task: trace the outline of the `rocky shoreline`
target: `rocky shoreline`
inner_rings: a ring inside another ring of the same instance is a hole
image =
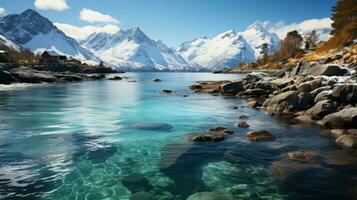
[[[313,62],[299,62],[296,66],[288,70],[273,73],[253,72],[247,74],[246,77],[238,81],[201,81],[194,85],[190,86],[191,90],[196,93],[206,93],[214,95],[235,96],[247,99],[247,106],[256,109],[263,108],[270,115],[288,115],[295,121],[303,123],[316,124],[330,130],[331,136],[336,137],[336,143],[344,147],[357,149],[357,74],[353,66],[344,67],[336,64],[327,64],[323,65]],[[237,124],[238,127],[243,127],[249,126],[248,124]],[[257,141],[260,140],[258,135]],[[260,136],[264,137],[264,133]]]
[[[7,85],[17,83],[43,83],[66,82],[77,82],[87,80],[101,80],[106,79],[105,73],[120,73],[114,70],[108,70],[108,68],[94,68],[86,70],[80,69],[65,71],[62,69],[65,67],[53,68],[49,69],[45,68],[41,68],[21,66],[0,65],[0,84]],[[112,80],[120,80],[121,78],[116,76],[116,77],[109,79]]]

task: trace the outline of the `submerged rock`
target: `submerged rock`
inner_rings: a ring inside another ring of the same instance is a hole
[[[289,152],[288,155],[289,158],[295,160],[305,161],[310,162],[315,160],[316,156],[316,152],[312,151],[295,151],[293,152]]]
[[[166,123],[139,123],[137,124],[132,125],[128,128],[143,130],[158,131],[167,131],[172,129],[174,127],[170,124]]]
[[[160,92],[166,94],[171,94],[174,92],[172,90],[166,89],[161,89]]]
[[[151,184],[150,184],[148,180],[144,175],[136,173],[132,173],[134,174],[131,174],[122,178],[121,182],[130,192],[134,193],[142,191],[151,191],[153,188]]]
[[[327,164],[331,165],[342,166],[347,166],[349,165],[353,166],[357,164],[357,157],[352,155],[350,155],[346,152],[342,150],[338,150],[331,153],[330,152],[326,158],[327,162]]]
[[[142,191],[135,193],[130,196],[130,200],[155,200],[154,197],[154,195],[152,193],[143,191]]]
[[[249,115],[245,115],[243,114],[237,117],[240,119],[246,119],[251,117]]]
[[[235,125],[239,127],[242,128],[248,128],[250,125],[246,122],[242,121],[244,122],[240,122]]]
[[[99,163],[104,162],[109,158],[113,156],[117,151],[117,147],[115,146],[107,146],[109,147],[105,147],[94,150],[89,152],[88,155],[88,159],[95,163]]]
[[[229,194],[218,192],[197,192],[199,193],[195,193],[189,196],[187,200],[233,200],[233,197]]]
[[[151,81],[153,82],[161,82],[163,80],[156,78]]]
[[[224,140],[225,138],[225,134],[223,133],[215,133],[213,134],[201,134],[189,136],[186,138],[190,141],[201,142],[219,142]]]
[[[336,140],[336,143],[342,146],[350,148],[355,148],[353,149],[357,148],[357,135],[341,135],[343,136],[339,136]]]
[[[233,134],[234,132],[231,130],[225,127],[217,126],[219,127],[209,128],[208,131],[213,132],[220,132],[229,134]]]
[[[246,137],[248,140],[255,141],[274,141],[276,138],[276,136],[272,135],[272,134],[265,130],[260,130],[258,131],[252,131],[248,133],[247,133]]]

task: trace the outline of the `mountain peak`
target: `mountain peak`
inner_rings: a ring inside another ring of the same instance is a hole
[[[264,27],[262,26],[260,22],[256,21],[258,22],[255,22],[249,26],[248,26],[246,30],[255,30],[259,31],[263,30],[266,31]]]
[[[36,11],[32,9],[28,9],[24,11],[19,15],[25,17],[29,17],[33,18],[35,17],[39,18],[38,17],[46,19],[48,19],[44,17]]]

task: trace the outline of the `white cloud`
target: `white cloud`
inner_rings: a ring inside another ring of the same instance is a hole
[[[37,9],[50,10],[62,11],[67,9],[70,7],[67,4],[66,0],[35,0],[35,2],[34,4]]]
[[[111,23],[116,24],[120,23],[118,20],[109,15],[100,13],[100,12],[95,11],[90,9],[85,8],[81,10],[80,15],[80,19],[84,21],[86,21],[90,23],[100,22],[105,23]]]
[[[85,39],[87,37],[91,34],[94,33],[103,32],[111,34],[113,34],[119,31],[120,30],[118,26],[114,25],[108,24],[104,26],[86,26],[80,27],[68,24],[62,23],[54,23],[59,29],[63,31],[66,35],[76,39],[79,40]]]
[[[7,10],[1,7],[0,8],[0,15],[4,14],[6,11]]]
[[[324,18],[320,19],[310,19],[303,21],[299,23],[286,24],[283,22],[279,22],[274,24],[270,21],[266,21],[262,23],[263,25],[268,31],[276,33],[280,38],[284,38],[288,32],[295,30],[299,31],[301,33],[305,33],[313,31],[311,30],[316,30],[321,32],[322,33],[327,35],[329,31],[331,28],[331,24],[332,22],[330,18]]]

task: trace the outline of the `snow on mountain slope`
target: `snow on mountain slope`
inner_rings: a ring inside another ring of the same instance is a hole
[[[104,62],[111,63],[118,68],[123,70],[144,71],[196,71],[200,69],[200,67],[191,67],[181,56],[176,53],[176,51],[168,47],[160,40],[156,41],[150,39],[139,27],[135,27],[126,31],[122,30],[113,35],[102,33],[97,33],[93,34],[80,43],[86,48],[97,53]]]
[[[98,58],[93,55],[93,53],[84,48],[80,46],[76,40],[67,36],[55,26],[54,27],[53,23],[46,18],[42,16],[34,10],[29,9],[19,14],[13,14],[0,18],[0,33],[24,47],[30,49],[35,52],[44,51],[42,50],[50,49],[62,54],[68,55],[84,61],[98,61]]]
[[[255,23],[249,26],[245,31],[241,33],[244,38],[253,49],[255,52],[255,57],[257,58],[261,56],[261,48],[264,43],[268,44],[268,51],[269,53],[273,52],[277,49],[280,42],[279,38],[275,33],[271,33],[266,30],[259,22],[255,22]]]
[[[211,70],[219,70],[225,68],[231,68],[236,66],[241,63],[251,61],[255,59],[255,52],[243,37],[242,35],[233,30],[232,30],[219,34],[215,37],[211,39],[203,38],[199,38],[183,44],[177,49],[177,52],[188,61],[191,63],[196,63]]]
[[[4,46],[12,50],[19,51],[21,51],[22,48],[18,45],[4,36],[2,35],[0,35],[0,46]]]

